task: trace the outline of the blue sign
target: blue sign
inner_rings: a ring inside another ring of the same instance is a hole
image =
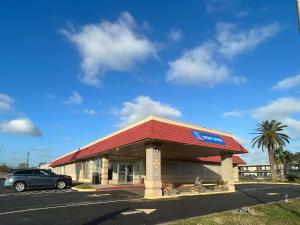
[[[197,141],[201,141],[211,143],[225,145],[225,143],[222,137],[221,137],[217,135],[210,134],[202,132],[194,131],[192,131],[192,133],[194,137]]]

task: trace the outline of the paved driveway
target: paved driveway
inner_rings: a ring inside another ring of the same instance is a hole
[[[274,201],[283,200],[286,194],[291,198],[300,197],[300,186],[287,185],[255,184],[237,185],[237,192],[233,193],[213,195],[184,197],[171,199],[157,200],[145,200],[140,196],[136,194],[124,191],[116,191],[89,193],[82,193],[71,191],[36,191],[23,194],[2,193],[2,197],[0,189],[0,224],[10,225],[11,224],[31,224],[58,225],[62,224],[83,225],[110,224],[155,224],[180,219],[238,208],[244,206],[250,206],[258,204],[262,204]]]

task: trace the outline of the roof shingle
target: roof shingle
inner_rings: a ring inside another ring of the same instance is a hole
[[[173,142],[215,148],[219,149],[223,149],[234,152],[236,154],[243,153],[247,153],[247,150],[235,140],[231,136],[223,134],[216,134],[224,139],[225,144],[222,145],[200,141],[198,141],[193,137],[192,132],[193,130],[197,131],[201,131],[210,134],[215,134],[215,133],[208,131],[204,131],[200,128],[196,129],[183,125],[152,118],[146,121],[135,126],[133,126],[118,133],[118,132],[114,134],[89,145],[79,150],[57,159],[53,161],[50,165],[52,167],[68,163],[100,153],[116,148],[121,147],[125,145],[132,144],[139,141],[148,139]]]

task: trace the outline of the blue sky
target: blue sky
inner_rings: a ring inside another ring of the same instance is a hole
[[[228,131],[236,135],[237,139],[251,151],[244,159],[250,163],[267,162],[266,154],[256,149],[252,149],[250,143],[252,137],[250,133],[258,122],[265,119],[278,119],[289,126],[287,132],[293,139],[287,148],[294,152],[300,150],[300,44],[295,5],[295,1],[264,1],[212,0],[208,1],[158,1],[46,1],[1,1],[0,13],[0,161],[13,165],[24,162],[28,151],[31,153],[30,160],[31,164],[48,161],[88,143],[121,127],[136,121],[150,114],[165,116],[208,127]]]

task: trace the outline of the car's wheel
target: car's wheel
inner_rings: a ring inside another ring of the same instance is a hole
[[[66,182],[63,180],[59,180],[56,185],[57,189],[64,189],[66,186]]]
[[[18,192],[21,192],[25,190],[26,188],[26,186],[24,182],[16,182],[14,185],[14,190]]]

